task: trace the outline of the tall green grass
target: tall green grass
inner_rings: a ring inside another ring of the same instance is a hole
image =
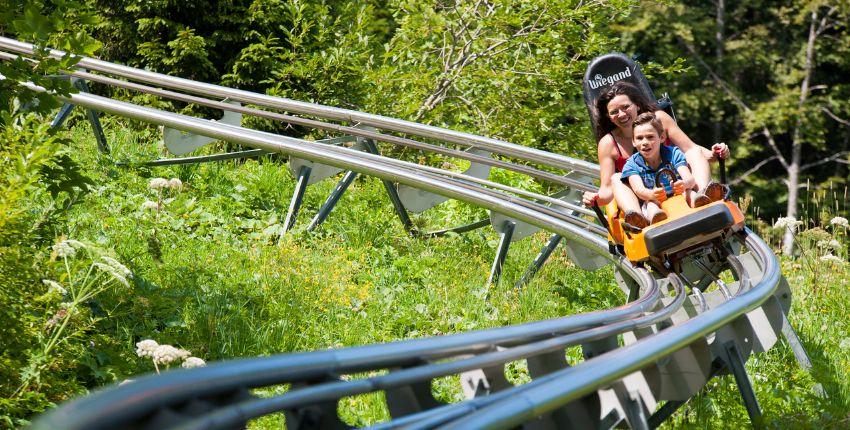
[[[99,358],[80,371],[90,389],[154,370],[149,360],[134,356],[134,343],[150,338],[187,349],[208,361],[349,346],[452,333],[563,316],[621,305],[624,300],[609,268],[587,273],[573,266],[561,247],[531,283],[519,292],[512,287],[548,237],[542,232],[512,245],[500,284],[488,288],[485,283],[498,239],[492,228],[427,240],[410,238],[402,228],[378,179],[358,177],[325,223],[315,233],[303,229],[335,185],[332,179],[308,188],[296,228],[284,237],[278,235],[295,182],[280,157],[270,156],[254,160],[152,168],[136,165],[164,154],[156,129],[109,118],[104,122],[112,151],[110,158],[98,154],[86,123],[71,128],[75,156],[98,185],[70,212],[67,224],[53,232],[109,249],[135,273],[130,299],[96,322],[92,355]],[[747,363],[769,428],[840,427],[847,425],[848,383],[843,376],[850,359],[846,251],[843,264],[824,265],[815,251],[798,259],[783,259],[783,268],[796,296],[790,317],[816,364],[812,373],[801,371],[784,342]],[[714,379],[666,425],[671,428],[745,427],[748,419],[730,376]],[[365,425],[389,418],[378,393],[340,400],[340,415],[350,424]],[[413,219],[422,229],[438,228],[479,219],[487,213],[459,202],[450,202]],[[159,214],[141,208],[143,203],[156,197],[147,184],[152,177],[180,178],[186,187],[171,195]],[[453,402],[462,398],[456,378],[437,379],[432,388],[438,398]],[[524,362],[516,362],[505,371],[513,382],[528,381]],[[279,427],[283,417],[271,416],[252,423],[253,428]],[[821,383],[830,397],[816,397],[812,387]],[[263,396],[287,390],[287,386],[257,390]],[[578,350],[568,351],[572,364],[580,360]],[[762,234],[774,240],[768,226],[761,223]],[[846,237],[837,237],[846,249]],[[130,163],[120,168],[114,162]]]

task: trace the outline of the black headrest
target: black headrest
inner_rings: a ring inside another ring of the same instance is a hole
[[[584,100],[588,109],[592,127],[595,135],[595,121],[596,109],[594,105],[595,100],[615,82],[626,81],[640,89],[649,100],[656,100],[652,90],[647,80],[636,63],[622,53],[609,53],[593,59],[589,64],[584,77],[583,88]]]

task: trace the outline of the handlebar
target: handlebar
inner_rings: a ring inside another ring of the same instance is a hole
[[[721,157],[722,152],[718,150],[715,150],[714,153],[717,159],[719,164],[720,176],[720,182],[725,185],[727,182],[725,164],[725,159]]]

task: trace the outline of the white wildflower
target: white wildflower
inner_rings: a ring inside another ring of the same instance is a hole
[[[75,249],[63,241],[57,244],[53,245],[52,249],[58,257],[67,257],[72,256],[76,253]]]
[[[168,181],[168,188],[172,190],[178,191],[182,190],[183,185],[182,181],[178,178],[173,178]]]
[[[149,181],[149,188],[156,190],[159,189],[163,189],[169,187],[169,182],[167,179],[163,178],[154,178]]]
[[[844,260],[841,258],[832,254],[827,254],[820,257],[821,261],[834,263],[843,264]]]
[[[141,206],[141,210],[158,210],[160,205],[156,202],[148,200],[149,201],[145,201]]]
[[[836,227],[842,227],[846,228],[850,227],[850,224],[847,219],[843,217],[838,216],[836,217],[835,217],[830,220],[830,224]]]
[[[88,246],[84,243],[76,240],[70,239],[66,239],[64,242],[76,249],[80,249],[85,248]]]
[[[238,193],[240,193],[248,189],[243,185],[241,184],[237,184],[234,188],[234,190]]]
[[[41,281],[48,286],[48,293],[52,293],[57,292],[61,295],[67,294],[67,290],[62,287],[58,282],[52,280],[44,279]]]
[[[115,269],[118,272],[127,277],[132,277],[132,272],[125,266],[118,261],[110,257],[106,256],[101,256],[102,260],[108,265]]]
[[[191,357],[186,358],[184,362],[182,363],[182,367],[187,369],[200,367],[204,367],[206,364],[204,360],[197,357],[195,357],[191,356]]]
[[[181,359],[181,355],[180,350],[170,345],[160,345],[152,352],[152,358],[155,364],[169,364],[173,362]]]
[[[827,244],[827,246],[833,249],[837,249],[836,250],[843,248],[842,247],[841,243],[837,240],[835,239],[831,239]]]
[[[112,276],[114,279],[126,287],[130,287],[129,283],[125,275],[116,268],[108,264],[98,262],[91,263],[96,267]]]
[[[785,229],[790,228],[796,230],[796,226],[797,227],[803,224],[803,222],[795,220],[793,217],[779,217],[776,221],[773,227],[779,229]]]
[[[135,353],[140,357],[153,357],[153,353],[159,346],[157,342],[151,339],[147,339],[136,343],[137,348]]]
[[[76,253],[77,249],[81,249],[86,247],[86,244],[76,240],[68,239],[63,241],[52,246],[52,250],[55,252],[58,257],[68,257],[72,256]]]

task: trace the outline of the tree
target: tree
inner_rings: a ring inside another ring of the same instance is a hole
[[[47,46],[57,46],[71,53],[91,55],[99,44],[80,28],[95,21],[94,15],[79,2],[63,0],[54,2],[0,1],[0,35],[36,43],[37,48],[32,61],[19,58],[0,61],[0,159],[0,427],[16,428],[26,424],[27,418],[69,395],[84,390],[79,377],[72,377],[55,369],[49,372],[36,357],[35,346],[44,336],[45,323],[55,311],[41,298],[47,289],[42,280],[46,271],[44,252],[54,240],[68,209],[91,181],[79,174],[79,166],[68,154],[65,137],[50,128],[46,118],[59,104],[53,95],[30,90],[20,83],[30,82],[48,89],[53,93],[66,95],[74,91],[69,81],[54,77],[63,70],[73,67],[77,60],[71,55],[58,59],[47,59]],[[70,342],[49,359],[60,369],[81,359],[79,343]]]
[[[807,179],[820,184],[831,179],[835,173],[846,175],[841,169],[815,169],[830,163],[847,163],[848,155],[846,144],[848,137],[847,117],[850,110],[847,100],[848,85],[845,77],[850,70],[846,54],[850,43],[846,30],[849,6],[844,2],[814,1],[803,2],[765,1],[727,4],[722,0],[648,7],[639,20],[625,28],[631,34],[626,39],[628,46],[643,55],[662,63],[681,57],[687,58],[693,69],[677,83],[666,83],[681,92],[675,96],[681,100],[679,112],[687,131],[705,144],[726,136],[735,150],[733,160],[736,176],[732,184],[760,188],[760,195],[778,194],[777,203],[784,202],[785,216],[798,217],[800,187]],[[790,230],[784,239],[783,251],[788,254],[792,253],[792,236]],[[771,207],[771,199],[760,199],[757,203],[766,205],[770,215],[782,210],[777,206]],[[836,149],[830,142],[845,142]],[[773,181],[776,175],[784,178],[783,182]]]
[[[369,102],[370,109],[385,114],[478,133],[533,147],[590,158],[595,145],[588,127],[589,123],[581,94],[581,82],[588,61],[597,55],[610,51],[617,41],[610,36],[609,23],[630,14],[636,3],[628,1],[603,4],[596,2],[535,0],[520,2],[479,0],[455,2],[398,2],[392,13],[399,26],[384,51],[382,61],[370,74],[374,87]],[[383,94],[394,94],[391,100]]]

